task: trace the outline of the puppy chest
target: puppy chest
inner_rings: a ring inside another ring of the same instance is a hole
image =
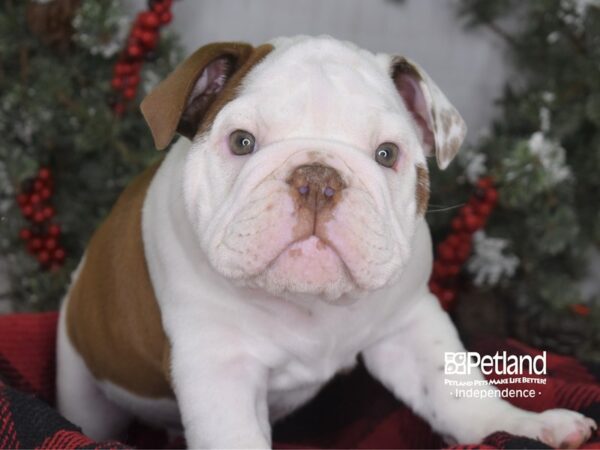
[[[339,372],[347,371],[353,368],[357,363],[358,352],[347,353],[308,358],[298,358],[292,357],[284,364],[271,370],[269,376],[269,390],[276,391],[290,391],[309,386],[324,384]]]

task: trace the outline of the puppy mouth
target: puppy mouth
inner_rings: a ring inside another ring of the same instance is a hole
[[[328,239],[316,233],[312,233],[297,239],[291,242],[286,246],[282,250],[265,268],[265,272],[270,270],[285,258],[297,260],[299,262],[306,261],[306,264],[314,263],[326,257],[335,260],[345,277],[352,282],[353,286],[359,286],[346,262],[334,244]]]

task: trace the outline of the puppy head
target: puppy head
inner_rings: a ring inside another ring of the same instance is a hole
[[[415,225],[427,208],[429,184],[425,156],[435,155],[440,167],[445,169],[458,150],[466,131],[462,118],[424,71],[406,58],[371,53],[328,37],[281,38],[259,47],[236,43],[211,44],[195,52],[143,101],[142,109],[159,149],[167,146],[177,131],[192,140],[182,179],[186,209],[203,251],[217,272],[243,285],[260,288],[277,295],[317,296],[333,303],[348,294],[381,288],[399,276],[409,257]]]

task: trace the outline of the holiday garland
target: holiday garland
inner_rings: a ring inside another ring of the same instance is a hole
[[[7,0],[0,3],[0,107],[0,233],[1,275],[7,275],[9,284],[0,280],[0,285],[10,287],[9,291],[0,292],[0,309],[7,299],[16,310],[49,310],[57,307],[89,239],[118,196],[133,177],[161,155],[147,150],[153,147],[152,138],[137,107],[139,100],[170,72],[181,59],[181,52],[172,35],[158,31],[171,20],[170,1],[150,2],[133,31],[119,0],[81,2],[76,0],[28,1]],[[115,89],[110,82],[118,67],[124,67],[128,73],[122,76],[123,89]],[[133,58],[127,54],[128,47],[136,43],[143,46],[142,58]]]
[[[29,179],[22,183],[21,192],[17,195],[16,200],[25,219],[29,222],[29,226],[20,229],[19,236],[26,245],[27,251],[35,257],[43,270],[51,269],[55,270],[61,267],[64,262],[66,255],[65,249],[60,245],[61,228],[53,219],[55,215],[55,211],[52,205],[53,183],[52,174],[49,168],[42,167],[35,178]]]
[[[171,5],[173,0],[150,0],[149,5],[149,10],[139,13],[130,32],[126,46],[114,67],[114,75],[111,81],[111,86],[117,94],[111,101],[115,114],[122,115],[125,111],[126,103],[135,99],[138,86],[141,80],[140,71],[143,60],[152,60],[156,58],[155,49],[158,43],[160,28],[172,21]]]
[[[483,176],[476,184],[476,189],[466,204],[461,208],[459,214],[451,220],[451,231],[445,239],[437,245],[432,275],[429,284],[431,292],[438,297],[444,309],[449,310],[454,306],[460,286],[459,281],[459,276],[472,251],[474,233],[484,228],[491,213],[497,201],[498,195],[491,178]]]
[[[30,225],[19,230],[19,236],[25,244],[28,252],[37,259],[42,270],[56,270],[62,266],[67,255],[65,249],[60,244],[61,227],[54,219],[56,213],[52,204],[53,182],[51,168],[41,166],[35,178],[30,178],[22,182],[20,191],[15,198],[25,219]],[[134,99],[141,79],[140,72],[143,58],[152,60],[156,58],[154,51],[157,45],[160,27],[170,23],[172,19],[171,6],[173,0],[150,0],[148,11],[139,13],[127,40],[127,48],[122,52],[114,68],[114,76],[110,84],[118,95],[109,101],[116,115],[122,115],[125,111],[126,103]]]

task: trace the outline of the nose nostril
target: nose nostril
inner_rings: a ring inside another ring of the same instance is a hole
[[[303,185],[298,188],[298,192],[302,195],[304,195],[308,194],[309,190],[309,186],[307,185]]]
[[[330,198],[334,196],[335,194],[335,189],[329,186],[326,186],[323,192],[325,196],[325,197]]]

